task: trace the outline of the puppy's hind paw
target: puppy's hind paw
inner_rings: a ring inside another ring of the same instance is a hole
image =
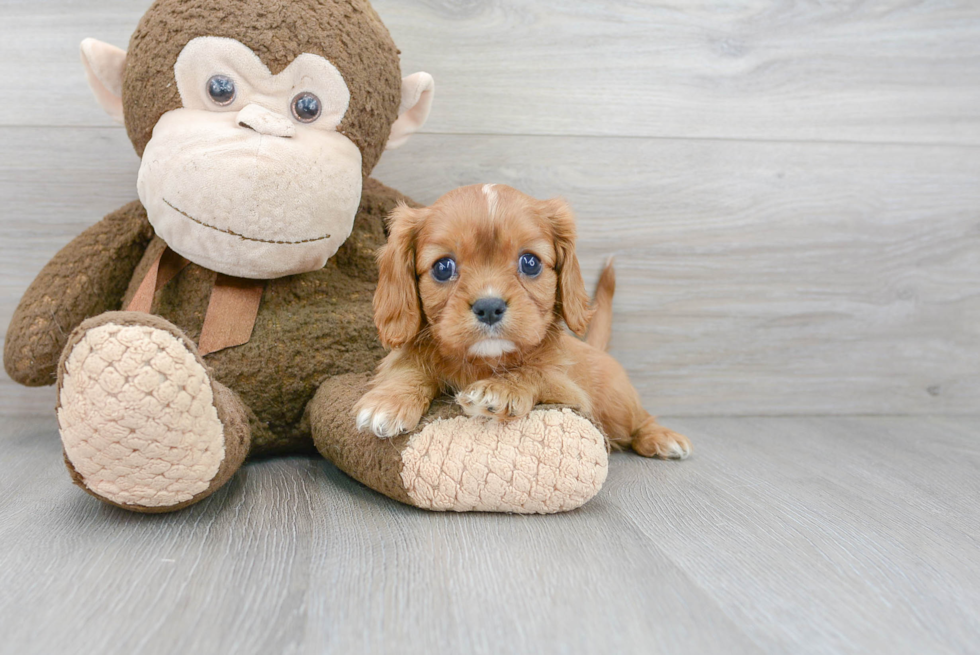
[[[692,452],[692,446],[687,437],[672,431],[656,423],[653,419],[648,419],[633,436],[632,443],[632,449],[642,456],[681,460],[688,458]]]

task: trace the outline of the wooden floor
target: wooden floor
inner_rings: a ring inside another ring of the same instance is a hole
[[[861,653],[916,654],[977,653],[980,640],[980,418],[689,418],[668,422],[694,439],[696,454],[684,463],[651,462],[630,454],[614,454],[608,483],[596,499],[575,513],[546,517],[428,513],[399,505],[357,484],[320,459],[290,458],[248,464],[230,485],[200,505],[174,515],[141,516],[110,508],[72,486],[60,459],[60,444],[53,419],[6,420],[0,442],[0,653],[505,653]]]

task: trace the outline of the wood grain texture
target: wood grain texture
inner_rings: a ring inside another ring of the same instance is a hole
[[[949,2],[900,0],[829,3],[762,0],[728,3],[667,0],[535,1],[459,2],[385,0],[376,4],[402,50],[405,71],[428,70],[437,79],[437,107],[428,131],[444,133],[543,134],[924,143],[980,144],[980,6],[968,0]]]
[[[980,144],[980,4],[966,0],[952,2],[901,0],[824,3],[760,0],[733,3],[615,0],[462,1],[422,0],[376,0],[374,4],[402,50],[405,74],[425,69],[437,78],[437,103],[427,131],[438,133],[540,134]],[[14,102],[0,102],[0,125],[112,125],[95,105],[81,75],[77,43],[89,35],[124,47],[149,0],[78,0],[71,2],[0,1],[0,85]]]
[[[117,126],[97,105],[86,83],[79,47],[84,38],[92,37],[126,49],[131,35],[151,0],[84,0],[37,2],[33,0],[0,0],[0,88],[4,89],[3,99],[0,103],[0,126],[30,125],[37,126]]]
[[[579,252],[590,285],[607,256],[615,254],[618,276],[612,352],[624,364],[652,410],[670,415],[934,413],[977,413],[980,396],[980,196],[980,150],[957,148],[634,139],[420,136],[406,166],[394,158],[382,163],[377,175],[425,202],[458,185],[487,181],[508,183],[539,197],[564,195],[577,211],[580,231]],[[445,166],[446,152],[466,152],[465,160]]]
[[[597,498],[579,511],[551,517],[427,513],[398,505],[353,482],[321,459],[291,458],[248,464],[229,486],[199,505],[174,515],[142,516],[107,507],[72,486],[60,460],[60,446],[52,418],[4,422],[0,431],[0,635],[0,653],[347,653],[351,652],[448,653],[878,653],[971,653],[980,630],[980,512],[975,501],[980,489],[980,424],[975,418],[683,419],[670,425],[692,437],[697,452],[684,463],[658,462],[623,453],[612,456],[609,482]]]
[[[606,257],[615,253],[619,275],[612,352],[624,364],[653,412],[671,415],[723,415],[976,413],[980,396],[980,295],[980,149],[889,145],[767,143],[686,140],[422,135],[404,149],[388,154],[376,173],[380,179],[426,203],[458,185],[491,181],[511,184],[539,197],[564,195],[577,210],[580,227],[579,253],[590,285]],[[119,129],[0,128],[0,141],[11,155],[0,167],[0,204],[12,212],[0,221],[0,322],[4,330],[20,295],[50,256],[86,226],[133,197],[138,163]],[[47,390],[20,390],[3,376],[0,408],[22,414],[51,411],[52,397]]]

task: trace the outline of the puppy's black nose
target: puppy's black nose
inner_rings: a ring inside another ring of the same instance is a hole
[[[507,309],[507,304],[502,298],[481,298],[472,305],[472,310],[480,322],[490,326],[494,325],[502,319]]]

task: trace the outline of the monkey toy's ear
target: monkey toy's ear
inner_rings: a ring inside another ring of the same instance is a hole
[[[122,86],[126,59],[126,52],[114,46],[88,37],[81,44],[81,56],[88,82],[99,104],[116,123],[123,124]]]
[[[424,125],[430,112],[434,96],[434,79],[428,73],[420,72],[403,78],[402,83],[401,100],[398,118],[392,126],[386,149],[395,149],[402,145],[416,132]]]

